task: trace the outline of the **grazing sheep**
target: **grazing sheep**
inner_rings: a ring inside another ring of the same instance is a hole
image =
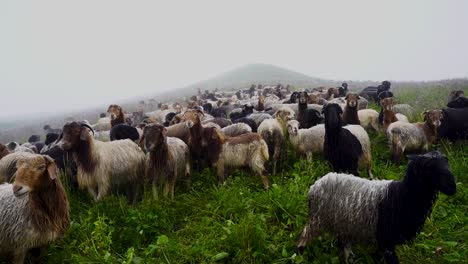
[[[460,109],[452,108],[446,108],[442,110],[443,116],[440,127],[438,132],[440,138],[446,138],[451,141],[454,142],[458,140],[468,139],[468,108],[458,108]]]
[[[408,122],[416,122],[417,118],[417,114],[418,115],[415,109],[411,106],[407,104],[395,104],[393,107],[395,114],[400,114],[406,116],[408,120]],[[396,116],[399,118],[401,117]],[[402,121],[404,120],[399,120]]]
[[[10,152],[6,146],[0,143],[0,160],[4,157],[8,155],[9,153],[10,155]]]
[[[360,98],[360,96],[354,93],[350,93],[345,97],[346,101],[346,105],[342,118],[343,125],[353,124],[354,125],[360,125],[360,122],[357,111],[358,106],[358,102]]]
[[[93,130],[86,124],[80,124],[76,122],[64,124],[62,137],[60,142],[62,147],[65,151],[71,151],[78,168],[77,177],[80,188],[87,188],[89,192],[95,201],[99,201],[108,194],[112,187],[126,187],[128,202],[136,203],[138,189],[141,182],[140,177],[144,174],[145,154],[135,143],[130,140],[121,140],[109,142],[101,142],[96,140],[89,134]]]
[[[308,96],[307,92],[304,91],[299,93],[298,102],[298,107],[299,111],[297,116],[297,120],[298,120],[300,124],[300,128],[309,128],[318,124],[322,122],[323,118],[321,117],[320,112],[314,109],[308,109],[308,105],[307,104],[308,100]]]
[[[325,128],[323,124],[318,125],[307,129],[299,129],[299,122],[296,120],[290,120],[287,124],[289,138],[294,148],[301,154],[306,155],[308,161],[312,161],[312,154],[322,154],[323,152],[325,133]]]
[[[126,124],[117,124],[112,127],[109,134],[110,138],[111,141],[127,139],[129,139],[133,141],[136,141],[140,139],[140,135],[137,129],[137,128],[130,126]]]
[[[358,167],[366,167],[367,169],[368,176],[372,178],[371,165],[371,148],[369,136],[361,126],[357,125],[349,125],[342,128],[341,121],[342,108],[336,104],[329,104],[322,109],[325,116],[325,136],[324,147],[325,159],[330,162],[335,172],[348,172],[357,176],[359,176]]]
[[[36,155],[17,162],[18,168],[14,184],[4,184],[0,185],[0,256],[6,256],[14,263],[23,263],[26,255],[29,250],[33,248],[43,248],[63,236],[69,225],[70,220],[68,203],[65,191],[57,174],[55,162],[49,156]],[[40,263],[40,259],[36,259],[36,262]]]
[[[190,178],[190,156],[188,146],[180,139],[172,137],[167,137],[167,128],[158,124],[152,124],[145,127],[143,135],[140,142],[140,146],[144,145],[147,151],[145,176],[153,185],[153,195],[157,198],[157,185],[165,184],[164,192],[164,196],[170,194],[172,199],[174,196],[174,190],[176,182],[179,177],[184,176],[188,181]]]
[[[258,126],[256,122],[252,119],[248,117],[242,117],[244,118],[240,118],[233,121],[234,124],[239,123],[244,123],[250,126],[252,130],[252,132],[254,132],[256,133],[258,129]]]
[[[225,180],[225,168],[250,167],[261,179],[265,189],[270,188],[270,182],[265,173],[264,163],[269,159],[268,146],[258,133],[250,133],[235,137],[227,137],[215,128],[204,128],[202,136],[202,147],[207,150],[205,154],[210,164],[216,168],[219,183],[223,183]]]
[[[379,131],[379,113],[376,111],[372,109],[362,109],[357,112],[359,120],[360,120],[360,124],[365,130],[369,130],[372,129],[376,131]]]
[[[395,163],[400,163],[403,153],[408,152],[415,152],[428,151],[430,146],[437,140],[437,130],[441,124],[441,120],[443,117],[443,112],[440,110],[433,110],[423,112],[424,118],[424,122],[413,123],[409,123],[398,121],[389,126],[386,132],[391,148],[392,158]]]
[[[233,137],[248,133],[251,133],[252,131],[251,127],[244,123],[237,123],[225,127],[220,130],[227,136],[232,137]]]
[[[273,174],[276,175],[276,169],[277,163],[281,156],[281,152],[284,141],[284,137],[286,127],[286,123],[290,117],[288,112],[278,111],[275,115],[275,119],[268,119],[264,120],[258,128],[258,133],[263,139],[267,144],[269,151],[269,155],[273,157]]]
[[[439,192],[453,196],[456,192],[456,183],[453,175],[449,170],[447,158],[438,152],[432,152],[424,155],[411,156],[406,173],[401,181],[379,180],[368,180],[344,174],[329,173],[318,180],[311,186],[308,194],[309,208],[309,217],[308,222],[299,236],[296,245],[299,251],[303,251],[308,241],[319,235],[322,230],[335,236],[342,247],[346,263],[351,250],[352,244],[376,244],[378,252],[383,255],[387,263],[399,263],[395,250],[395,246],[412,241],[421,230],[426,219],[430,214]]]

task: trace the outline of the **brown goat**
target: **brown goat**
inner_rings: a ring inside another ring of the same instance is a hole
[[[380,101],[383,111],[383,127],[384,131],[386,131],[390,124],[395,122],[399,120],[398,119],[393,109],[394,104],[396,103],[393,98],[389,97],[390,98],[385,98]]]
[[[190,178],[190,165],[189,148],[183,141],[177,138],[167,137],[167,128],[158,124],[152,124],[145,127],[143,135],[140,141],[140,146],[143,147],[143,143],[148,152],[146,160],[146,168],[145,173],[146,179],[150,181],[153,185],[153,195],[157,198],[157,185],[165,184],[164,191],[164,196],[170,194],[172,199],[174,196],[174,190],[177,179],[182,176],[186,176],[188,182]]]
[[[260,95],[258,99],[258,104],[255,109],[255,110],[260,111],[264,111],[265,109],[264,105],[265,97],[262,95]]]
[[[118,124],[122,124],[126,122],[125,115],[122,109],[119,105],[114,105],[114,104],[109,106],[107,111],[110,115],[111,119],[111,127],[113,127]]]
[[[182,120],[186,121],[189,128],[190,134],[190,138],[188,144],[190,151],[191,156],[194,163],[194,165],[197,170],[201,169],[201,152],[202,126],[201,120],[204,116],[203,112],[199,110],[187,110],[183,115]]]
[[[12,263],[23,263],[27,252],[33,248],[40,248],[45,247],[59,238],[63,236],[69,225],[70,220],[69,213],[69,207],[65,191],[60,180],[57,176],[57,167],[55,162],[50,156],[37,155],[20,160],[16,164],[17,168],[16,177],[13,185],[8,184],[2,185],[2,205],[8,205],[9,210],[1,209],[2,213],[2,224],[0,242],[0,255],[9,255],[13,257]],[[39,258],[34,261],[40,263]]]
[[[353,124],[356,125],[360,125],[360,121],[358,117],[358,102],[360,98],[360,96],[354,93],[348,93],[345,98],[346,100],[346,106],[343,114],[342,121],[343,125]]]
[[[0,159],[1,159],[7,155],[11,153],[10,152],[6,146],[0,143]]]
[[[264,174],[265,170],[264,163],[269,159],[268,146],[258,133],[249,133],[234,137],[228,137],[213,127],[211,127],[202,129],[202,147],[207,150],[205,154],[208,160],[216,169],[219,183],[224,183],[225,179],[225,168],[228,167],[232,168],[245,167],[250,167],[261,179],[265,189],[270,188],[270,182],[267,176]]]

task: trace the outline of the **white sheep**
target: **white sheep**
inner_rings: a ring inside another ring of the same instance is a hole
[[[233,137],[248,133],[251,133],[252,131],[251,127],[244,123],[236,123],[231,125],[230,125],[223,128],[220,130],[227,136]],[[208,127],[208,124],[205,124],[204,127]]]
[[[379,114],[376,110],[372,109],[362,109],[357,112],[360,123],[360,124],[365,130],[369,130],[372,129],[376,131],[379,131]]]
[[[299,122],[296,120],[290,120],[287,124],[289,139],[294,148],[301,154],[306,155],[308,161],[312,161],[312,154],[323,154],[323,148],[325,133],[325,128],[323,124],[318,125],[307,129],[299,129]]]

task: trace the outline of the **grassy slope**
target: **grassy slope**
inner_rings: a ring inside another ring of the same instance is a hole
[[[97,204],[92,202],[82,193],[70,193],[72,224],[64,239],[49,247],[44,260],[49,263],[67,262],[108,263],[209,263],[217,261],[227,263],[338,263],[339,253],[334,239],[326,234],[312,242],[302,256],[294,255],[294,241],[307,219],[307,208],[306,195],[309,187],[317,179],[331,170],[318,156],[310,163],[297,156],[287,147],[287,157],[282,164],[283,171],[272,178],[274,184],[271,191],[262,191],[260,179],[242,171],[235,171],[226,186],[217,186],[215,176],[209,169],[194,175],[191,190],[177,188],[175,201],[145,199],[134,208],[127,206],[123,198],[112,196]],[[449,144],[444,142],[438,148],[448,155],[452,170],[457,178],[458,193],[453,197],[440,195],[435,207],[422,232],[412,244],[397,247],[401,261],[406,263],[449,262],[459,262],[468,259],[468,249],[466,243],[468,236],[468,175],[468,146],[464,143]],[[389,151],[384,136],[370,133],[373,145],[374,173],[378,178],[399,180],[405,170],[405,166],[398,167],[389,162]],[[410,89],[395,91],[401,104],[406,102],[416,106],[419,112],[430,106],[443,106],[447,93],[446,89],[428,87],[418,91]],[[372,247],[355,247],[355,260],[361,263],[371,263]]]

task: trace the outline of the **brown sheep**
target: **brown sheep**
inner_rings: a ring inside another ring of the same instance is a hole
[[[389,98],[385,98],[380,101],[380,103],[382,107],[383,115],[383,128],[386,132],[391,123],[398,121],[409,123],[407,117],[401,114],[395,114],[393,107],[395,103],[394,99],[390,97]]]
[[[270,188],[270,182],[268,178],[265,174],[265,170],[264,163],[269,159],[268,146],[258,133],[249,133],[241,135],[237,137],[227,137],[215,128],[204,128],[202,131],[202,147],[207,150],[205,154],[211,165],[216,168],[219,183],[224,183],[225,179],[225,168],[228,167],[234,168],[245,167],[250,167],[261,179],[265,189]]]
[[[43,248],[63,236],[69,225],[70,220],[69,213],[69,207],[67,197],[59,177],[57,177],[57,167],[54,160],[48,156],[38,155],[34,155],[19,161],[18,160],[16,177],[13,184],[6,184],[0,185],[0,255],[10,257],[13,263],[23,263],[26,255],[29,250],[33,248]],[[34,261],[40,263],[39,256]]]
[[[10,152],[6,146],[0,143],[0,159],[1,159],[7,155],[11,153]]]
[[[343,115],[342,119],[343,125],[353,124],[358,125],[360,125],[360,121],[358,117],[358,102],[360,98],[360,96],[354,93],[348,93],[345,98],[346,100],[346,104]]]
[[[126,120],[125,115],[122,109],[119,105],[118,105],[113,104],[108,107],[107,111],[110,115],[111,119],[111,127],[113,127],[118,124],[122,124],[126,123]]]

